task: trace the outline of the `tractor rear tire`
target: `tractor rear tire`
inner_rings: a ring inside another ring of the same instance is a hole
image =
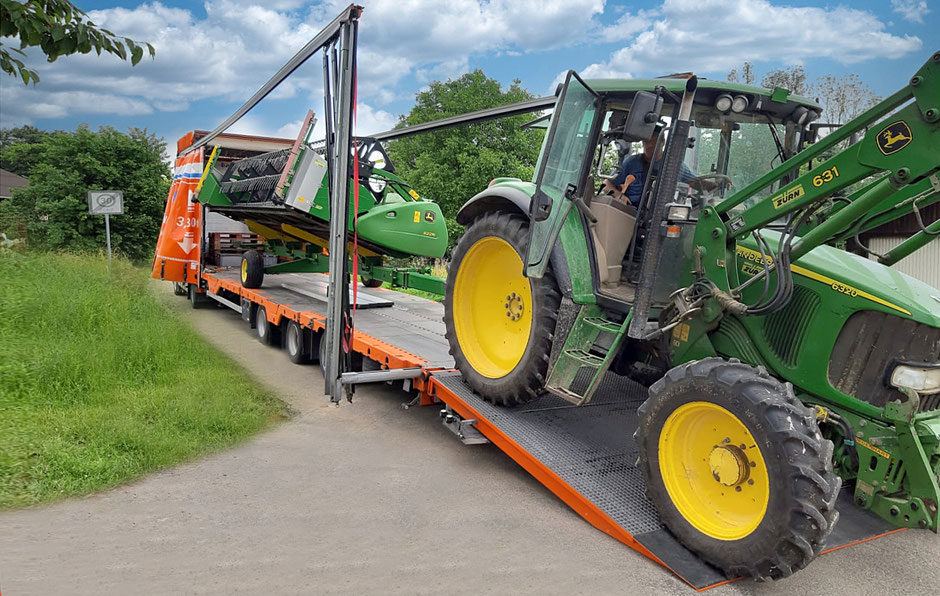
[[[487,400],[501,406],[514,406],[537,398],[545,383],[561,294],[551,268],[540,278],[526,278],[523,273],[529,222],[523,215],[499,211],[482,214],[470,224],[454,250],[445,286],[444,319],[451,354],[468,385]]]
[[[264,274],[264,259],[260,252],[256,250],[249,250],[243,254],[241,262],[240,275],[242,285],[246,288],[253,289],[260,288],[263,282]]]
[[[783,384],[763,370],[732,360],[709,358],[676,366],[650,388],[650,397],[639,409],[640,419],[635,439],[639,452],[639,466],[645,476],[647,495],[658,511],[662,521],[682,544],[731,577],[743,576],[759,580],[784,578],[805,567],[821,553],[839,515],[835,508],[841,481],[832,471],[833,444],[821,436],[814,413],[795,397],[790,383]]]

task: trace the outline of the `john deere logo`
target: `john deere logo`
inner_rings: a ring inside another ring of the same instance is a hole
[[[435,221],[435,216],[436,218],[435,212],[431,211],[426,211],[424,215],[425,222],[432,223]]]
[[[884,155],[891,155],[905,148],[912,140],[912,133],[908,125],[903,121],[898,121],[889,125],[880,131],[877,136],[876,142],[879,149]]]

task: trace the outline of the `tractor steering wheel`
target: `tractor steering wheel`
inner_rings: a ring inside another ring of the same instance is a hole
[[[734,185],[732,178],[726,175],[714,173],[698,176],[689,181],[689,185],[694,188],[698,186],[700,191],[706,190],[696,183],[703,182],[715,182],[715,188],[707,191],[707,193],[722,187],[729,188]]]

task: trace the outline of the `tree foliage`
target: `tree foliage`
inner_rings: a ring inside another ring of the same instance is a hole
[[[824,108],[824,121],[841,125],[854,118],[881,101],[881,97],[875,94],[865,82],[856,74],[846,74],[839,77],[829,75],[817,78],[813,91]]]
[[[39,47],[49,62],[54,62],[58,57],[79,53],[87,54],[94,50],[99,56],[103,51],[115,55],[135,65],[142,59],[145,49],[152,59],[156,53],[150,43],[137,42],[127,37],[121,37],[106,29],[100,28],[88,19],[88,15],[68,0],[29,0],[23,1],[0,0],[0,38],[19,37],[20,48],[7,48],[0,42],[0,69],[11,75],[20,77],[25,84],[39,82],[38,74],[13,55],[26,56],[22,49],[29,47]]]
[[[794,65],[787,68],[772,70],[765,74],[761,81],[761,86],[765,88],[772,89],[776,87],[787,89],[791,94],[805,96],[812,91],[811,85],[807,84],[807,76],[802,66],[798,65]]]
[[[88,214],[87,194],[89,190],[123,190],[125,214],[111,217],[112,246],[132,259],[142,261],[151,257],[162,220],[164,201],[169,189],[169,170],[163,159],[165,142],[144,129],[130,129],[126,135],[110,127],[101,127],[96,134],[83,126],[72,132],[49,133],[37,144],[17,144],[4,147],[3,156],[25,146],[35,154],[35,162],[27,174],[30,181],[27,187],[14,190],[12,198],[0,204],[0,214],[18,217],[26,222],[30,248],[44,250],[98,250],[105,245],[104,217]]]
[[[808,97],[814,97],[823,107],[823,121],[835,124],[843,124],[876,104],[881,100],[857,74],[845,74],[840,76],[828,75],[818,77],[814,83],[809,83],[806,71],[799,64],[769,71],[761,79],[760,86],[770,89],[780,87],[789,90],[792,94]],[[754,85],[757,77],[752,64],[745,61],[740,69],[732,69],[727,76],[728,81]]]
[[[450,219],[468,199],[485,188],[494,177],[507,176],[530,179],[537,159],[543,133],[536,130],[521,130],[520,126],[533,117],[521,115],[399,139],[391,142],[388,151],[398,174],[415,186],[420,193],[439,203],[446,217]],[[521,87],[517,80],[505,91],[496,80],[489,78],[479,69],[453,80],[432,82],[428,90],[417,93],[416,104],[408,115],[402,117],[399,126],[419,124],[441,118],[530,99],[532,95]]]
[[[36,165],[40,152],[42,142],[52,133],[32,126],[26,125],[10,129],[0,129],[0,167],[9,171],[28,178],[32,169]]]

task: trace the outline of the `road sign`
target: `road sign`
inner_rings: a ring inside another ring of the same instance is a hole
[[[110,266],[112,256],[110,232],[110,225],[109,216],[113,214],[123,214],[123,191],[110,190],[108,191],[89,191],[88,196],[89,212],[93,215],[104,215],[105,221],[107,250],[108,252],[108,262]]]
[[[89,191],[88,195],[89,213],[95,215],[102,215],[123,214],[123,191],[106,190],[108,191]]]

